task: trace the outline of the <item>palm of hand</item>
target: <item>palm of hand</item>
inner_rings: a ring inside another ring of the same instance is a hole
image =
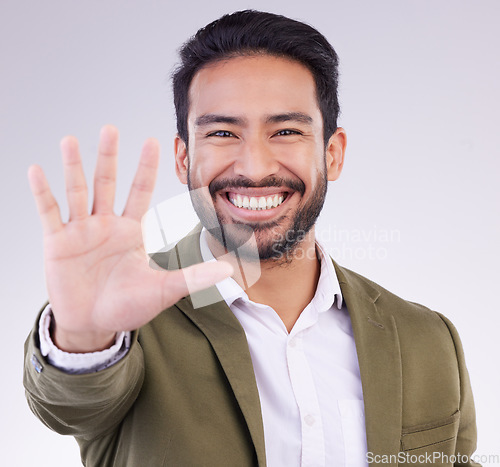
[[[62,223],[58,207],[41,168],[32,165],[29,172],[30,185],[36,201],[44,232],[45,267],[49,297],[56,324],[54,339],[64,351],[86,351],[97,350],[108,345],[117,331],[133,330],[147,323],[164,309],[191,292],[205,288],[228,276],[232,270],[230,266],[221,262],[201,264],[177,271],[158,271],[149,267],[142,240],[141,218],[149,206],[158,167],[159,149],[155,140],[149,140],[145,143],[138,168],[123,215],[118,217],[113,213],[118,135],[115,127],[107,126],[102,129],[94,185],[94,203],[92,215],[88,214],[86,186],[76,139],[68,137],[61,143],[71,220],[66,224]]]

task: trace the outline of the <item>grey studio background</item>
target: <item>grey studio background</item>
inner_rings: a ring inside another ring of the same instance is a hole
[[[117,125],[121,133],[117,213],[122,210],[144,138],[155,135],[162,143],[162,163],[153,205],[186,191],[173,172],[174,115],[169,79],[179,45],[200,27],[224,13],[250,7],[283,14],[311,23],[327,36],[341,58],[341,125],[347,130],[348,148],[344,172],[339,181],[331,184],[318,232],[338,262],[363,274],[406,299],[419,302],[447,315],[458,328],[464,345],[475,396],[479,437],[478,454],[500,456],[498,419],[499,355],[499,197],[500,141],[499,135],[500,75],[498,18],[500,5],[497,1],[320,1],[294,2],[281,0],[196,2],[103,0],[71,1],[2,0],[0,6],[0,118],[2,226],[1,296],[3,303],[1,357],[0,465],[11,466],[65,467],[80,465],[76,441],[50,432],[31,414],[25,402],[22,381],[23,343],[46,296],[43,275],[41,228],[25,175],[31,162],[42,165],[66,216],[59,141],[66,133],[79,137],[87,175],[93,173],[99,128],[107,122]]]

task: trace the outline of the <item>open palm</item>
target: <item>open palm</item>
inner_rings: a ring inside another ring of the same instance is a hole
[[[220,262],[200,264],[178,271],[158,271],[149,267],[142,240],[141,219],[149,205],[155,182],[159,160],[159,147],[156,140],[150,138],[144,145],[139,164],[123,214],[119,217],[113,213],[118,145],[118,131],[109,125],[102,128],[94,182],[94,201],[91,215],[88,208],[88,193],[76,139],[72,137],[65,137],[61,143],[70,217],[66,225],[62,222],[58,205],[51,192],[47,181],[40,167],[30,166],[28,177],[41,220],[44,234],[45,269],[49,297],[55,322],[54,340],[61,349],[73,352],[85,352],[99,350],[109,345],[118,331],[137,329],[148,322],[163,310],[190,292],[208,287],[232,273],[229,264]]]

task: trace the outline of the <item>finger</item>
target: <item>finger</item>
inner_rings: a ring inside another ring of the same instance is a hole
[[[140,289],[136,298],[140,296],[139,302],[143,304],[139,312],[137,306],[125,307],[118,315],[110,314],[103,315],[99,324],[102,328],[117,331],[127,331],[137,329],[153,319],[160,313],[191,293],[204,289],[227,277],[232,274],[233,268],[229,263],[221,261],[215,261],[195,265],[184,269],[171,271],[160,271],[147,268],[146,276],[142,276],[140,283]]]
[[[61,148],[63,160],[64,175],[66,183],[66,190],[70,216],[70,220],[82,219],[88,215],[88,196],[86,183],[78,147],[78,142],[75,137],[67,136],[61,142]]]
[[[201,290],[205,289],[226,278],[232,275],[234,271],[232,266],[228,262],[222,261],[215,261],[195,265],[176,271],[169,271],[164,280],[163,290],[167,290],[164,295],[166,303],[162,304],[166,307],[176,303],[180,298]]]
[[[126,217],[140,220],[148,208],[154,188],[159,162],[159,144],[157,140],[151,138],[146,141],[143,148],[139,164],[123,214]]]
[[[94,192],[93,213],[104,214],[111,214],[113,209],[116,187],[117,155],[118,155],[118,130],[113,125],[105,125],[101,131],[98,152],[98,156],[94,178]]]
[[[62,229],[63,225],[60,214],[59,206],[51,192],[49,185],[41,167],[33,165],[28,168],[28,177],[30,188],[33,194],[41,221],[43,230],[46,235],[54,233]]]

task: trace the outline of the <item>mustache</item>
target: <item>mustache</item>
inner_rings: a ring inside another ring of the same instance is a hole
[[[214,197],[216,192],[229,189],[230,188],[254,188],[275,187],[279,188],[286,187],[303,195],[306,188],[304,183],[300,180],[289,179],[281,177],[269,176],[257,183],[245,177],[234,179],[225,178],[214,180],[210,183],[208,187],[210,195]]]

